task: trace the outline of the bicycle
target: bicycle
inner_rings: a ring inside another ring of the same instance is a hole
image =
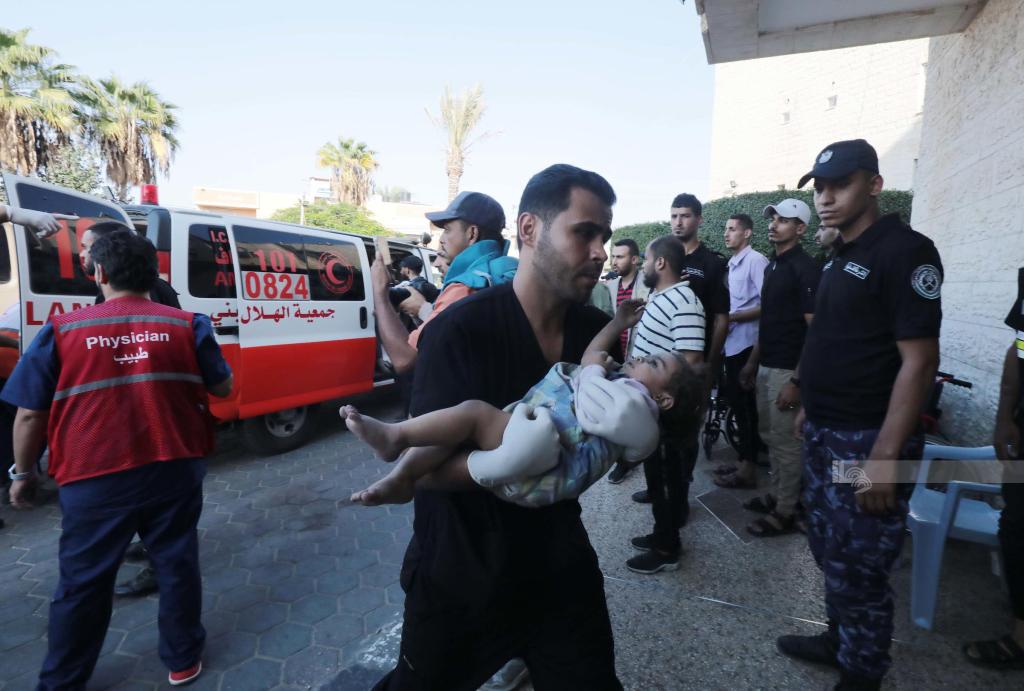
[[[739,431],[734,412],[730,407],[726,396],[721,391],[721,387],[717,385],[712,390],[706,415],[706,419],[702,434],[702,442],[705,458],[710,461],[714,444],[724,434],[726,440],[730,447],[738,452],[739,440]]]

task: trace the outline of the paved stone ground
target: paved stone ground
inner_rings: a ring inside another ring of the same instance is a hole
[[[201,562],[204,584],[204,622],[208,635],[203,676],[189,688],[232,690],[315,688],[334,679],[400,619],[403,594],[397,582],[399,567],[411,530],[411,505],[368,509],[345,504],[350,494],[381,474],[382,466],[326,411],[321,436],[303,448],[283,455],[260,459],[244,451],[233,432],[221,432],[218,453],[210,459],[201,529]],[[1,512],[7,524],[0,534],[0,689],[32,689],[44,654],[48,604],[56,583],[60,512],[54,500],[31,512],[15,512],[5,505]],[[157,655],[156,595],[145,598],[116,600],[108,636],[89,688],[142,689],[167,687],[165,670]],[[369,413],[393,417],[399,409],[387,399],[365,404]],[[119,578],[133,577],[139,566],[125,564]]]
[[[243,451],[232,433],[221,434],[221,451],[211,459],[201,537],[208,642],[204,674],[192,689],[315,689],[346,691],[368,689],[394,661],[399,634],[402,593],[397,583],[400,560],[410,532],[410,506],[368,509],[345,505],[350,492],[379,476],[385,469],[328,414],[320,437],[302,449],[280,456],[259,459]],[[716,490],[710,481],[710,464],[701,461],[694,486],[691,520],[683,534],[686,552],[680,570],[647,577],[628,572],[629,538],[650,531],[650,508],[632,503],[628,496],[642,485],[641,473],[633,473],[621,486],[600,482],[583,496],[584,518],[601,561],[616,644],[618,670],[626,689],[826,689],[835,683],[835,672],[797,664],[776,652],[773,639],[781,633],[817,633],[824,617],[821,577],[800,534],[767,540],[747,539],[742,528],[751,517],[738,504],[753,493]],[[989,552],[953,542],[948,548],[934,633],[909,625],[909,560],[893,576],[897,599],[895,661],[886,689],[1019,688],[1024,676],[977,671],[964,661],[958,649],[963,640],[1003,634],[1010,625],[1006,592],[992,572]],[[0,689],[31,689],[44,652],[47,606],[56,578],[60,512],[53,502],[27,514],[0,508],[8,526],[0,532]],[[146,689],[166,686],[166,673],[156,653],[156,597],[117,602],[101,660],[89,688]],[[387,417],[399,411],[386,398],[362,405],[369,412]],[[125,565],[121,577],[133,576],[137,566]]]

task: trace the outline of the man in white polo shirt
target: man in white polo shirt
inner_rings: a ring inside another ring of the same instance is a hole
[[[685,251],[681,243],[673,236],[664,236],[653,241],[648,245],[643,266],[643,282],[652,290],[640,321],[637,325],[629,356],[639,357],[666,352],[681,352],[691,365],[699,366],[703,361],[705,325],[704,308],[686,281],[678,281],[684,267]],[[692,441],[688,430],[670,429],[663,422],[661,444],[656,452],[643,462],[654,519],[654,530],[651,534],[631,539],[633,547],[643,553],[627,560],[627,567],[634,572],[649,574],[678,568],[681,546],[679,534],[687,499],[689,469],[686,462],[688,446]]]

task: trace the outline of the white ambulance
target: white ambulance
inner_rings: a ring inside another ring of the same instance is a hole
[[[278,222],[150,205],[123,206],[31,178],[2,175],[10,204],[61,216],[61,231],[43,240],[23,227],[6,224],[0,239],[0,376],[5,380],[21,352],[51,316],[93,304],[98,290],[79,265],[79,239],[88,227],[99,220],[112,219],[130,224],[157,247],[161,275],[176,289],[183,309],[209,315],[224,355],[233,369],[235,386],[230,399],[212,399],[212,410],[220,421],[242,420],[242,437],[256,452],[275,453],[301,446],[313,433],[317,403],[366,392],[394,381],[376,337],[369,268],[375,253],[374,238]],[[424,277],[433,281],[432,263],[437,254],[427,248],[388,240],[394,275],[401,260],[413,253],[424,261]]]

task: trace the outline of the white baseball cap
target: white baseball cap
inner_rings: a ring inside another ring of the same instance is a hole
[[[806,203],[797,199],[789,198],[781,201],[773,205],[766,206],[763,211],[763,217],[770,219],[775,213],[784,218],[797,218],[801,220],[806,224],[810,224],[811,214],[810,209]]]

